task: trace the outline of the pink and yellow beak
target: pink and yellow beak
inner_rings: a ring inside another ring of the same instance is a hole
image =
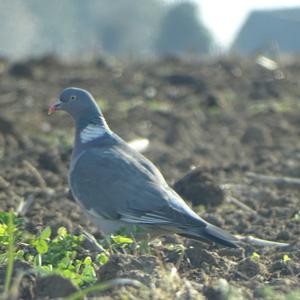
[[[61,106],[61,102],[59,101],[57,101],[57,102],[51,105],[50,106],[48,110],[48,115],[52,115],[54,113],[58,110],[59,110],[60,106]]]

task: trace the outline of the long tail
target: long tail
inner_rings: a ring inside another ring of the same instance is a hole
[[[194,227],[187,230],[186,232],[180,233],[180,235],[186,237],[191,238],[196,240],[207,241],[211,241],[225,246],[234,248],[238,248],[238,242],[239,240],[229,233],[211,224],[207,224],[206,227],[202,227],[198,228]]]

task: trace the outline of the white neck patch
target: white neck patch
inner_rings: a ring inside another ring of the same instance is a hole
[[[80,140],[82,143],[86,143],[101,137],[107,132],[107,128],[104,126],[97,125],[93,124],[89,124],[88,126],[83,129],[80,133]]]

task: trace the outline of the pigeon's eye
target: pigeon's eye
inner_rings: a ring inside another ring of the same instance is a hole
[[[76,95],[71,95],[70,98],[70,100],[76,100]]]

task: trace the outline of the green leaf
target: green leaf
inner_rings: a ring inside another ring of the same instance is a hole
[[[92,264],[92,260],[90,256],[88,256],[84,259],[83,264],[86,265],[91,265]]]
[[[51,234],[51,229],[49,226],[47,227],[41,232],[40,237],[41,240],[45,240],[50,238]]]
[[[94,268],[90,265],[85,265],[84,269],[83,270],[82,275],[84,276],[84,280],[88,282],[94,282],[96,279],[96,274]]]
[[[115,236],[111,236],[111,237],[113,241],[114,242],[118,244],[130,244],[134,242],[131,238],[119,235]]]
[[[42,269],[50,273],[51,272],[53,271],[53,267],[50,263],[49,265],[45,265],[41,267]]]
[[[25,260],[30,263],[33,263],[35,258],[33,255],[29,254],[25,254]]]
[[[21,260],[25,259],[24,258],[24,251],[22,250],[18,250],[16,253],[15,258]]]
[[[59,262],[58,267],[61,269],[67,269],[72,262],[72,261],[69,257],[65,257]]]
[[[82,264],[82,262],[81,261],[77,259],[75,262],[75,271],[78,273]]]
[[[48,252],[48,246],[47,242],[43,239],[37,239],[34,243],[34,245],[36,249],[39,254],[44,254]]]
[[[66,228],[64,227],[59,227],[57,231],[57,235],[61,237],[65,237],[68,233]]]
[[[109,261],[109,257],[104,253],[101,253],[97,255],[97,261],[101,264],[99,265],[103,265],[105,264]]]
[[[71,279],[76,277],[76,273],[73,272],[67,269],[65,270],[63,270],[62,273],[64,276]]]
[[[5,224],[0,224],[0,237],[6,235],[7,234],[7,230],[8,226]]]
[[[10,216],[10,212],[0,212],[0,222],[8,225]],[[21,218],[17,218],[15,212],[12,212],[13,224],[18,225],[22,223],[22,219]]]
[[[284,255],[283,256],[283,262],[286,263],[292,259],[286,254]]]
[[[257,260],[261,257],[260,256],[258,253],[254,252],[253,252],[251,256],[251,259],[256,260]]]

